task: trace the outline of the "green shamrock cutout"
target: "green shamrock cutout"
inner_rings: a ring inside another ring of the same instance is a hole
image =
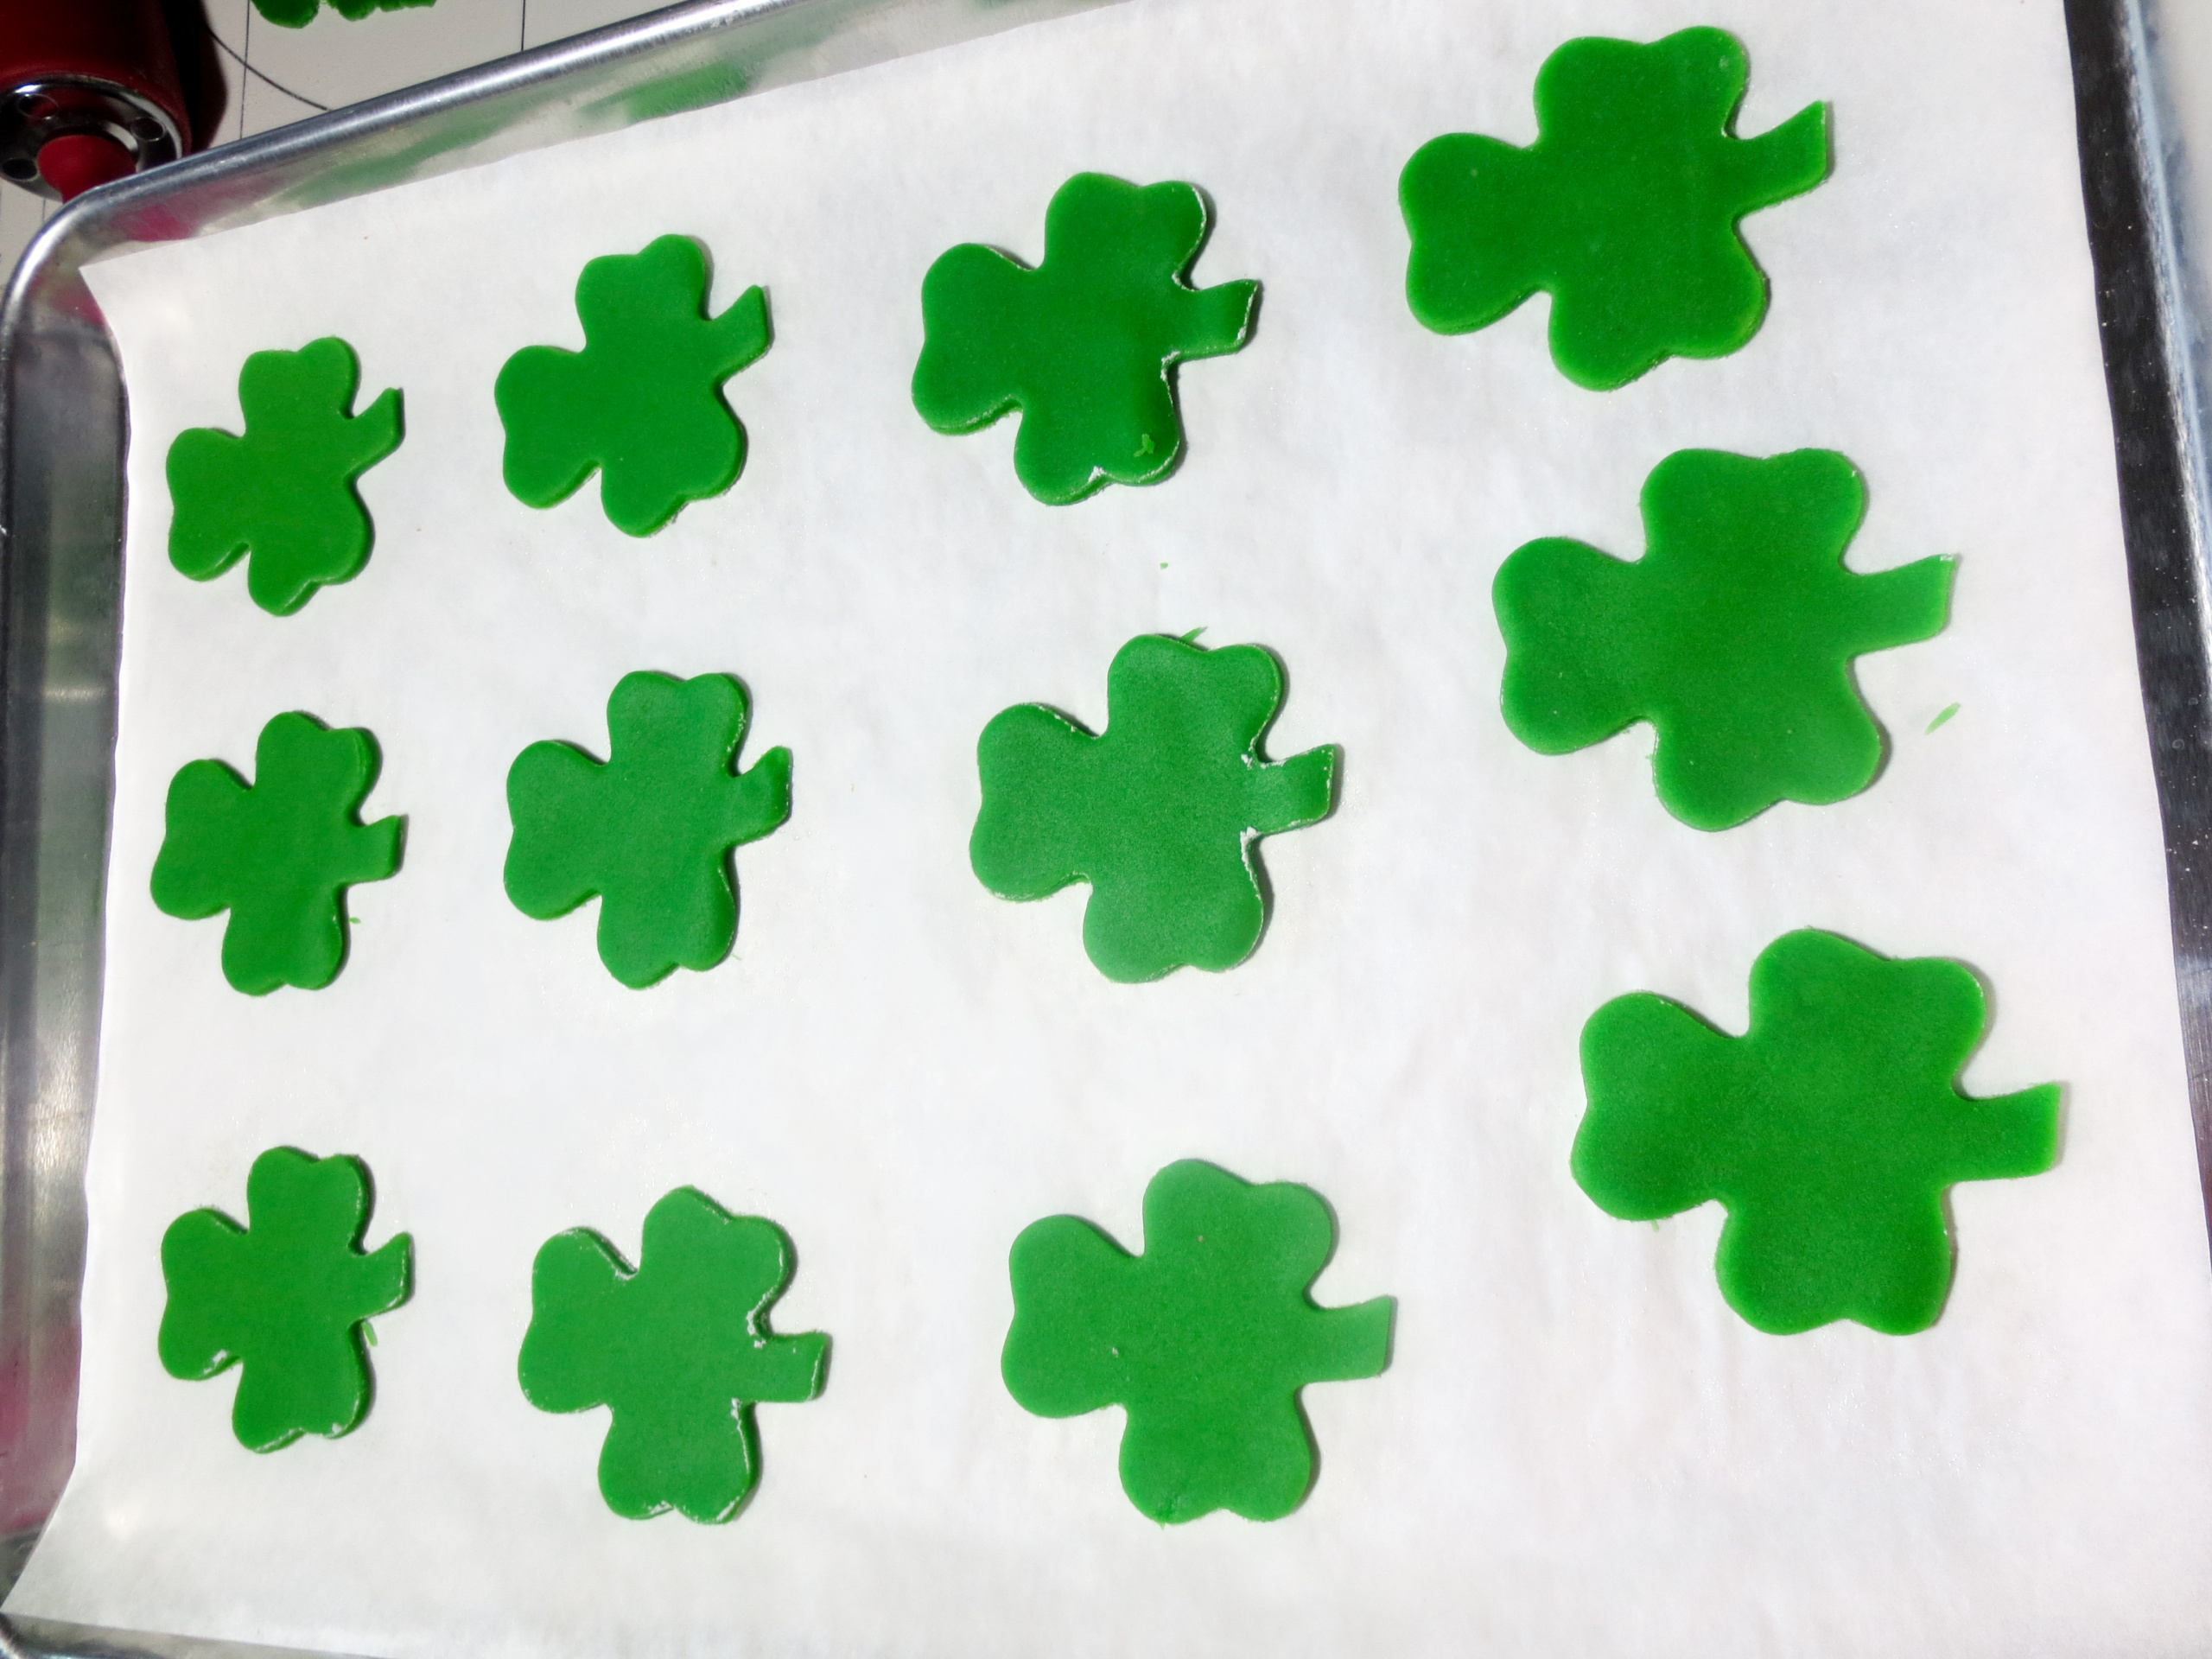
[[[612,524],[635,537],[661,530],[687,503],[721,494],[736,480],[746,458],[746,434],[721,393],[721,384],[768,350],[770,332],[765,292],[751,287],[719,316],[706,315],[709,268],[701,245],[685,236],[658,238],[638,254],[602,257],[587,263],[575,288],[575,305],[587,344],[581,353],[545,346],[524,346],[508,359],[497,378],[494,398],[506,434],[503,473],[510,493],[531,507],[548,508],[567,499],[598,469],[603,511]]]
[[[1037,499],[1055,505],[1079,501],[1108,483],[1154,484],[1175,467],[1184,444],[1173,377],[1179,362],[1238,351],[1249,336],[1260,284],[1244,280],[1194,290],[1187,279],[1210,231],[1207,199],[1191,184],[1170,181],[1141,188],[1098,173],[1076,174],[1057,191],[1047,210],[1044,262],[1033,270],[983,245],[963,244],[938,257],[925,276],[921,295],[926,340],[912,383],[914,407],[935,430],[953,435],[976,431],[1019,410],[1014,464],[1020,481]]]
[[[248,594],[257,606],[280,617],[300,610],[320,586],[343,582],[358,575],[370,554],[374,531],[354,485],[358,476],[396,450],[402,440],[401,394],[389,388],[358,416],[350,414],[360,378],[358,360],[346,340],[327,336],[296,352],[266,351],[249,355],[239,374],[239,397],[245,429],[242,436],[213,428],[188,429],[173,441],[165,463],[173,505],[168,555],[176,570],[194,580],[212,580],[246,556]]]
[[[726,958],[734,942],[737,915],[730,856],[733,848],[770,834],[789,817],[791,756],[787,747],[772,748],[748,772],[734,769],[749,712],[745,690],[732,677],[712,673],[682,682],[664,674],[642,671],[624,677],[608,701],[609,760],[602,764],[571,744],[547,740],[524,750],[509,772],[507,793],[513,832],[505,868],[505,890],[524,914],[543,921],[566,915],[593,897],[601,899],[596,944],[603,964],[618,981],[636,989],[653,985],[678,966],[705,972]]]
[[[357,1159],[341,1155],[318,1159],[290,1147],[276,1147],[257,1157],[247,1179],[248,1227],[209,1207],[187,1213],[167,1228],[160,1249],[168,1298],[157,1338],[161,1363],[171,1376],[188,1382],[210,1379],[236,1363],[243,1365],[232,1414],[235,1438],[251,1452],[272,1452],[308,1433],[339,1438],[358,1426],[372,1402],[372,1377],[363,1339],[365,1320],[405,1303],[410,1293],[411,1239],[403,1232],[368,1254],[360,1248],[373,1205],[368,1169]]]
[[[267,22],[286,28],[303,28],[315,17],[320,0],[252,0],[256,9]],[[328,0],[331,9],[344,18],[358,22],[377,10],[391,11],[430,6],[435,0]]]
[[[1939,556],[1871,575],[1847,571],[1841,558],[1865,512],[1866,486],[1849,461],[1831,451],[1802,450],[1764,460],[1688,449],[1670,455],[1649,474],[1640,497],[1648,550],[1631,563],[1569,538],[1532,541],[1508,557],[1493,582],[1494,607],[1509,652],[1501,702],[1506,723],[1523,743],[1546,755],[1582,749],[1647,720],[1657,732],[1652,767],[1657,795],[1670,814],[1700,830],[1730,829],[1784,799],[1815,805],[1837,802],[1866,789],[1880,769],[1885,740],[1857,691],[1851,664],[1858,655],[1926,639],[1945,626],[1954,561]]]
[[[1678,1004],[1647,992],[1622,996],[1601,1007],[1583,1029],[1580,1053],[1589,1104],[1572,1150],[1573,1179],[1603,1211],[1624,1220],[1655,1220],[1716,1200],[1728,1211],[1715,1263],[1721,1292],[1736,1313],[1762,1332],[1789,1335],[1846,1318],[1886,1334],[1912,1334],[1934,1324],[1947,1300],[1954,1266],[1944,1195],[1955,1182],[2020,1178],[2048,1171],[2056,1160],[2059,1086],[2050,1084],[1989,1099],[1961,1096],[1955,1081],[1982,1038],[1988,1017],[1980,982],[1962,965],[1940,959],[1888,960],[1834,935],[1808,928],[1781,937],[1762,952],[1751,971],[1749,1033],[1728,1038]]]
[[[1406,294],[1417,321],[1439,334],[1470,333],[1499,321],[1541,289],[1553,296],[1548,335],[1554,364],[1574,383],[1606,391],[1633,381],[1668,357],[1717,358],[1740,349],[1755,334],[1767,308],[1767,284],[1738,233],[1744,216],[1814,188],[1830,168],[1826,106],[1815,104],[1754,140],[1732,136],[1749,74],[1743,46],[1720,29],[1695,27],[1648,45],[1596,37],[1570,40],[1546,60],[1534,88],[1541,137],[1526,149],[1483,137],[1456,133],[1433,139],[1414,154],[1401,175],[1400,204],[1412,241]]]
[[[1126,982],[1152,981],[1186,964],[1215,972],[1236,966],[1255,949],[1268,918],[1255,843],[1260,836],[1312,825],[1332,807],[1338,749],[1325,745],[1276,764],[1262,760],[1259,746],[1285,695],[1281,671],[1271,652],[1250,645],[1208,651],[1185,640],[1147,634],[1128,641],[1108,669],[1108,728],[1095,736],[1051,708],[1030,703],[1005,710],[991,721],[977,743],[982,801],[970,842],[971,867],[984,887],[1004,899],[1038,900],[1078,881],[1090,885],[1083,934],[1089,958],[1109,978]]]
[[[532,1274],[532,1318],[520,1353],[518,1373],[524,1395],[538,1409],[561,1414],[609,1406],[612,1418],[599,1461],[599,1484],[608,1508],[624,1517],[645,1519],[671,1509],[709,1524],[732,1519],[757,1484],[760,1463],[753,1404],[808,1402],[820,1394],[825,1381],[830,1338],[821,1332],[778,1337],[767,1330],[768,1308],[786,1288],[795,1269],[789,1237],[770,1220],[728,1214],[696,1188],[678,1187],[657,1202],[645,1217],[639,1266],[632,1270],[601,1236],[581,1227],[552,1237],[537,1252]]]
[[[270,719],[259,735],[251,785],[219,760],[195,760],[178,771],[167,794],[165,837],[151,874],[151,894],[158,909],[181,919],[200,920],[228,910],[221,954],[222,971],[233,988],[252,996],[285,985],[315,990],[332,982],[347,954],[345,888],[391,877],[400,865],[403,820],[395,815],[364,826],[358,811],[378,774],[379,755],[372,734],[360,728],[327,729],[308,714],[286,713]]]
[[[1388,1366],[1395,1301],[1385,1295],[1352,1307],[1320,1309],[1308,1294],[1336,1246],[1331,1209],[1312,1189],[1291,1183],[1252,1184],[1195,1159],[1168,1165],[1148,1183],[1143,1203],[1144,1254],[1133,1256],[1090,1223],[1065,1215],[1035,1222],[1017,1238],[1009,1258],[1015,1314],[1001,1357],[1002,1376],[1015,1402],[1035,1415],[1062,1419],[1119,1405],[1128,1413],[1119,1460],[1122,1489],[1142,1515],[1160,1523],[1185,1522],[1224,1507],[1256,1522],[1280,1519],[1300,1505],[1315,1478],[1315,1448],[1299,1394],[1309,1383],[1372,1378]]]

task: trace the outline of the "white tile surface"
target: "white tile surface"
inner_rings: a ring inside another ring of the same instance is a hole
[[[298,29],[276,27],[257,14],[249,22],[245,54],[257,74],[245,89],[240,125],[247,136],[280,126],[314,112],[314,106],[338,107],[435,78],[515,52],[521,45],[524,0],[438,0],[435,6],[374,12],[358,21],[348,20],[326,6],[310,23]]]
[[[429,6],[375,13],[354,22],[326,7],[303,29],[273,26],[245,0],[202,0],[226,88],[221,118],[212,142],[223,143],[261,133],[316,114],[658,9],[652,0],[436,0]],[[18,188],[0,185],[0,270],[11,270],[51,209],[41,199]]]
[[[43,223],[49,206],[43,199],[12,185],[0,186],[0,265],[10,270]]]

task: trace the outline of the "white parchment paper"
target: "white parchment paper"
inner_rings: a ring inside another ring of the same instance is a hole
[[[121,344],[132,407],[124,661],[77,1474],[12,1610],[378,1654],[2158,1655],[2212,1647],[2212,1311],[2079,189],[2065,42],[2056,0],[1130,0],[1128,4],[98,267],[91,278]],[[1775,1339],[1731,1314],[1713,1281],[1716,1209],[1649,1227],[1608,1219],[1570,1181],[1580,1024],[1608,996],[1649,988],[1740,1031],[1753,957],[1800,925],[1975,966],[1994,991],[1970,1092],[2066,1083],[2063,1161],[2047,1177],[1957,1189],[1958,1277],[1941,1324],[1907,1340],[1843,1325]],[[1644,474],[1679,447],[1770,454],[1812,444],[1852,456],[1872,493],[1855,568],[1959,555],[1953,625],[1859,667],[1893,753],[1864,796],[1700,835],[1658,808],[1641,735],[1546,760],[1503,728],[1492,573],[1526,539],[1567,534],[1632,556]],[[1574,34],[1651,38],[1694,22],[1732,28],[1752,57],[1745,134],[1831,101],[1834,177],[1747,225],[1775,297],[1748,349],[1593,395],[1550,366],[1542,302],[1474,336],[1427,334],[1405,308],[1396,175],[1419,143],[1451,130],[1531,140],[1535,70]],[[1119,1491],[1117,1411],[1056,1423],[1024,1414],[998,1381],[1008,1244],[1030,1220],[1072,1211],[1135,1245],[1147,1179],[1185,1155],[1322,1190],[1342,1227],[1320,1300],[1400,1298],[1395,1363],[1380,1380],[1307,1390],[1322,1473],[1293,1518],[1156,1528]],[[1342,805],[1325,825],[1266,842],[1274,922],[1246,966],[1119,988],[1082,955],[1079,889],[1031,906],[993,899],[968,871],[976,734],[1002,707],[1041,699],[1097,724],[1112,652],[1134,633],[1197,627],[1279,651],[1293,683],[1272,752],[1344,745]],[[961,240],[1038,257],[1051,193],[1078,168],[1201,183],[1218,213],[1197,278],[1265,283],[1252,345],[1183,373],[1188,460],[1166,484],[1046,509],[1013,476],[1012,423],[968,439],[931,434],[908,402],[924,270]],[[581,1223],[632,1251],[646,1208],[682,1182],[787,1228],[800,1265],[775,1321],[835,1338],[825,1395],[759,1411],[765,1478],[732,1525],[617,1519],[592,1474],[606,1414],[540,1414],[514,1382],[537,1245]],[[632,993],[596,961],[593,912],[535,923],[502,896],[506,766],[543,736],[604,750],[607,693],[642,667],[742,676],[755,701],[747,753],[795,751],[792,820],[738,854],[742,918],[732,961]],[[493,379],[519,346],[580,343],[570,295],[583,262],[673,231],[712,250],[715,308],[764,283],[776,344],[728,389],[752,443],[739,485],[641,543],[606,524],[592,488],[543,513],[504,493]],[[371,1239],[415,1235],[417,1293],[378,1326],[376,1407],[355,1434],[255,1457],[230,1437],[231,1382],[173,1382],[156,1362],[162,1230],[198,1205],[241,1211],[250,1160],[276,1143],[364,1156],[378,1188]],[[408,815],[404,871],[353,893],[353,954],[328,990],[241,997],[219,975],[219,925],[163,917],[147,894],[171,774],[204,755],[248,766],[262,722],[289,708],[376,733],[385,765],[366,812]],[[365,574],[283,620],[168,568],[163,454],[182,427],[235,424],[242,358],[336,332],[405,400],[406,443],[362,480],[378,539]]]

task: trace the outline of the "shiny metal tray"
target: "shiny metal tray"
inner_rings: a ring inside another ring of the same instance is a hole
[[[85,1227],[83,1175],[93,1103],[102,982],[102,907],[117,714],[126,397],[114,348],[79,272],[88,262],[136,247],[211,232],[1105,3],[1102,0],[700,0],[293,126],[92,192],[53,220],[23,258],[0,310],[0,1592],[12,1584],[72,1465]],[[2201,1166],[2212,1192],[2212,667],[2208,667],[2206,371],[2192,314],[2189,236],[2171,204],[2175,176],[2143,0],[2063,0],[2074,61],[2080,143],[2147,720],[2166,835],[2177,981]],[[277,1649],[0,1618],[0,1659],[29,1656],[246,1659]]]

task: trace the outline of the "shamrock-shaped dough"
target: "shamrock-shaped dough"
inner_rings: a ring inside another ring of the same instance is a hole
[[[273,614],[288,615],[302,608],[320,585],[341,583],[359,574],[372,548],[373,528],[354,486],[358,476],[396,449],[402,439],[400,392],[388,389],[357,416],[349,414],[359,385],[359,361],[346,340],[328,336],[295,352],[269,351],[251,354],[239,373],[239,398],[246,428],[242,436],[209,427],[180,432],[168,452],[166,468],[173,506],[168,555],[175,569],[195,580],[213,580],[245,556],[249,596]]]
[[[303,28],[315,17],[320,0],[254,0],[255,7],[267,22],[288,28]],[[378,10],[391,11],[429,6],[435,0],[328,0],[331,9],[341,16],[356,22]]]
[[[1871,575],[1847,571],[1841,558],[1865,512],[1866,486],[1847,459],[1831,451],[1802,450],[1764,460],[1690,449],[1670,455],[1649,474],[1641,496],[1648,550],[1631,563],[1576,541],[1552,537],[1523,545],[1503,564],[1493,583],[1494,607],[1509,652],[1501,704],[1508,725],[1525,744],[1544,754],[1560,754],[1606,740],[1640,720],[1656,728],[1653,767],[1656,792],[1669,813],[1699,830],[1726,830],[1785,799],[1818,805],[1840,801],[1869,786],[1880,767],[1884,737],[1858,694],[1851,668],[1856,656],[1930,638],[1946,624],[1953,561],[1938,556]]]
[[[1090,1223],[1065,1215],[1033,1223],[1014,1242],[1009,1263],[1016,1314],[1002,1352],[1002,1377],[1017,1403],[1037,1415],[1060,1419],[1118,1405],[1128,1411],[1120,1457],[1121,1482],[1135,1507],[1156,1522],[1182,1522],[1224,1507],[1252,1520],[1277,1520],[1301,1503],[1316,1475],[1313,1438],[1298,1396],[1308,1383],[1374,1377],[1388,1366],[1395,1300],[1382,1296],[1350,1308],[1320,1309],[1308,1292],[1335,1249],[1334,1221],[1327,1205],[1310,1188],[1288,1183],[1253,1185],[1202,1160],[1183,1160],[1161,1170],[1147,1185],[1143,1202],[1144,1252],[1135,1257]]]
[[[735,941],[736,903],[729,859],[734,847],[772,833],[790,814],[791,752],[777,747],[742,774],[734,770],[749,711],[745,690],[732,677],[713,673],[684,681],[642,671],[624,677],[608,699],[609,760],[601,763],[565,741],[543,741],[522,752],[509,772],[507,792],[513,831],[505,869],[505,891],[518,910],[537,919],[554,919],[599,896],[597,944],[602,963],[615,978],[635,989],[652,985],[679,966],[704,972],[725,959]]]
[[[247,1177],[248,1226],[243,1229],[217,1209],[199,1209],[176,1219],[163,1236],[161,1255],[168,1298],[157,1342],[163,1368],[178,1379],[205,1381],[236,1363],[243,1364],[232,1417],[238,1441],[256,1452],[275,1450],[308,1433],[334,1438],[356,1427],[372,1403],[372,1375],[362,1338],[365,1320],[404,1304],[410,1290],[411,1239],[402,1233],[367,1255],[359,1249],[373,1206],[368,1172],[358,1159],[342,1155],[320,1158],[280,1147],[260,1154]]]
[[[518,1378],[526,1398],[542,1411],[565,1413],[609,1406],[612,1418],[599,1461],[599,1484],[608,1507],[622,1516],[644,1519],[673,1508],[698,1522],[721,1522],[734,1516],[758,1483],[760,1462],[753,1403],[806,1402],[819,1395],[825,1379],[830,1338],[820,1332],[778,1337],[767,1330],[768,1308],[788,1286],[794,1269],[790,1240],[772,1221],[729,1214],[697,1190],[683,1186],[664,1196],[647,1214],[635,1270],[598,1233],[578,1228],[550,1238],[537,1253],[532,1275],[533,1316],[518,1360]]]
[[[1259,747],[1283,699],[1282,671],[1271,652],[1250,645],[1208,651],[1182,639],[1147,634],[1125,644],[1108,670],[1108,728],[1095,736],[1052,709],[1033,703],[1007,709],[991,721],[977,743],[982,803],[970,841],[971,867],[986,888],[1005,899],[1040,899],[1078,880],[1090,884],[1083,936],[1090,961],[1111,980],[1153,981],[1185,964],[1217,972],[1238,964],[1257,946],[1267,917],[1255,845],[1258,837],[1316,823],[1332,810],[1337,748],[1325,745],[1276,764],[1262,760]]]
[[[1749,1032],[1728,1038],[1675,1002],[1643,992],[1610,1001],[1586,1024],[1580,1047],[1589,1105],[1571,1154],[1573,1179],[1605,1211],[1623,1219],[1653,1220],[1716,1200],[1728,1211],[1717,1253],[1718,1281],[1730,1306],[1758,1329],[1783,1335],[1847,1319],[1891,1335],[1930,1326],[1942,1313],[1954,1270],[1944,1195],[1955,1182],[2029,1177],[2056,1160],[2059,1087],[2050,1084],[1989,1099],[1962,1096],[1955,1082],[1981,1039],[1988,1019],[1980,983],[1967,968],[1942,959],[1888,960],[1834,935],[1808,929],[1783,936],[1760,954],[1751,972]]]
[[[637,254],[590,260],[575,285],[575,305],[587,344],[581,353],[545,346],[527,346],[510,356],[495,382],[495,401],[507,435],[502,471],[509,491],[527,505],[546,509],[566,499],[598,469],[603,512],[615,527],[636,537],[660,530],[686,503],[721,493],[737,480],[746,455],[746,434],[721,394],[721,384],[766,352],[771,340],[765,293],[751,287],[718,317],[704,315],[709,272],[703,250],[688,237],[662,236]]]
[[[347,944],[345,890],[351,885],[385,880],[399,868],[403,821],[396,815],[364,826],[358,810],[376,780],[380,758],[372,734],[359,728],[327,729],[310,715],[289,712],[270,720],[259,735],[251,785],[219,760],[193,761],[176,772],[167,796],[165,837],[152,873],[151,893],[158,909],[180,918],[196,921],[228,910],[220,960],[226,978],[236,990],[258,996],[285,984],[313,990],[328,985],[344,963]]]
[[[1599,391],[1628,384],[1670,355],[1710,359],[1737,351],[1757,332],[1767,306],[1767,285],[1737,230],[1743,216],[1813,188],[1829,166],[1825,105],[1814,105],[1758,139],[1737,139],[1732,129],[1748,81],[1748,62],[1740,43],[1720,29],[1696,27],[1647,45],[1598,37],[1571,40],[1546,60],[1535,86],[1540,138],[1525,150],[1488,137],[1457,133],[1433,139],[1414,155],[1401,175],[1400,203],[1413,242],[1406,294],[1416,319],[1438,333],[1467,333],[1499,321],[1540,289],[1553,296],[1548,335],[1554,364],[1573,382]]]
[[[1173,181],[1140,188],[1099,173],[1071,177],[1054,195],[1047,211],[1044,262],[1033,270],[986,245],[964,244],[941,255],[927,273],[921,293],[926,340],[912,383],[915,408],[935,430],[972,433],[1017,409],[1021,412],[1014,458],[1020,480],[1040,502],[1071,504],[1112,481],[1132,485],[1155,483],[1173,469],[1184,445],[1173,378],[1179,362],[1237,351],[1249,337],[1260,285],[1240,280],[1196,291],[1186,280],[1209,232],[1207,200],[1193,185]]]

